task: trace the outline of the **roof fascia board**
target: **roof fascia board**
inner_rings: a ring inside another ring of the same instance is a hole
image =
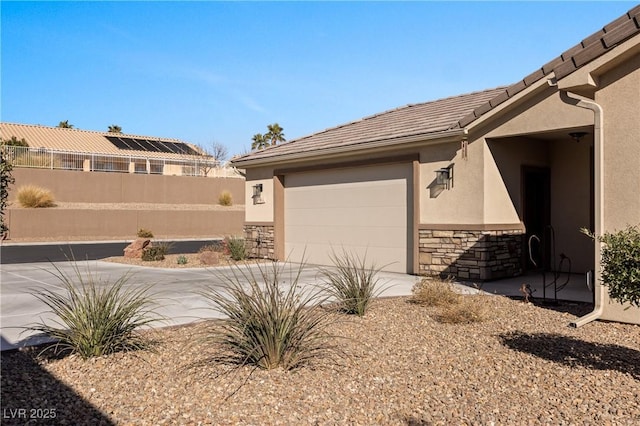
[[[558,80],[557,82],[559,90],[567,90],[574,91],[577,89],[595,91],[599,85],[599,76],[619,63],[640,52],[640,35],[637,35],[619,45],[565,77]]]
[[[363,150],[379,152],[382,151],[401,148],[409,148],[416,145],[427,145],[458,141],[460,137],[466,135],[466,130],[457,128],[436,133],[414,135],[391,139],[385,139],[362,143],[355,145],[349,145],[318,150],[307,152],[299,152],[264,158],[253,159],[241,161],[231,161],[234,167],[243,168],[263,166],[274,164],[281,164],[285,162],[291,162],[316,158],[333,158],[348,155]]]
[[[508,99],[490,110],[464,128],[465,133],[473,131],[478,128],[483,127],[492,120],[502,115],[505,111],[529,97],[549,87],[548,78],[544,78],[534,83],[530,86],[525,88]]]

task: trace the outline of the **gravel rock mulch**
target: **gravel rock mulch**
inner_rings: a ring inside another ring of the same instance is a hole
[[[199,253],[187,253],[185,254],[172,254],[166,255],[164,260],[156,261],[144,261],[138,258],[129,258],[122,256],[117,256],[100,259],[103,261],[132,265],[161,268],[208,268],[247,264],[270,262],[270,260],[262,259],[249,259],[237,262],[231,260],[229,256],[219,253],[219,263],[216,265],[208,265],[201,262]],[[187,263],[183,264],[177,263],[180,257],[186,258]]]
[[[74,356],[53,360],[36,359],[36,351],[2,352],[2,405],[5,424],[24,424],[26,420],[6,417],[24,408],[27,415],[42,416],[55,409],[55,420],[36,418],[35,424],[235,425],[240,424],[265,425],[342,425],[449,425],[453,424],[640,425],[640,326],[598,322],[576,329],[567,327],[569,322],[589,309],[585,304],[565,304],[552,308],[527,304],[499,296],[484,296],[493,316],[486,322],[463,325],[443,324],[433,320],[434,309],[409,303],[407,298],[379,299],[364,318],[340,316],[340,322],[330,327],[348,355],[337,364],[321,358],[314,365],[288,372],[280,369],[264,371],[243,367],[230,372],[229,367],[207,360],[217,348],[197,342],[199,334],[216,323],[208,322],[150,331],[159,342],[155,352],[118,354],[87,361]]]

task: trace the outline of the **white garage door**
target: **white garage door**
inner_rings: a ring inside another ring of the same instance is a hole
[[[329,265],[331,252],[341,253],[343,249],[367,258],[368,263],[373,262],[379,267],[386,265],[385,270],[405,273],[411,271],[411,243],[408,233],[408,225],[412,208],[410,204],[412,197],[408,194],[412,177],[411,164],[397,164],[290,174],[285,176],[285,252],[291,261],[302,262],[303,254],[307,264]]]

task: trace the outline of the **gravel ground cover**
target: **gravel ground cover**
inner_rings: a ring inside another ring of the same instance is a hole
[[[280,369],[265,371],[244,367],[236,369],[209,360],[217,348],[198,343],[198,337],[217,322],[207,322],[150,331],[158,342],[155,352],[117,354],[87,361],[71,356],[61,359],[38,358],[36,349],[2,353],[2,394],[3,424],[30,424],[207,425],[337,425],[450,425],[455,424],[640,425],[640,326],[595,322],[574,330],[567,323],[589,310],[588,304],[564,304],[553,307],[537,306],[499,296],[484,296],[493,314],[487,322],[459,325],[438,323],[433,319],[434,309],[412,304],[408,298],[378,299],[363,318],[338,316],[339,321],[331,326],[347,356],[336,363],[321,358],[311,366],[288,372]],[[53,410],[55,419],[42,418]],[[27,417],[17,418],[21,408]]]

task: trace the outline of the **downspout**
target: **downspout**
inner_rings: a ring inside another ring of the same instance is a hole
[[[604,229],[603,194],[604,181],[603,176],[603,141],[604,137],[603,130],[603,110],[601,106],[595,102],[584,98],[577,98],[569,96],[569,92],[565,90],[559,90],[561,100],[566,103],[578,107],[594,111],[594,223],[594,232],[596,236],[602,235]],[[594,310],[590,313],[583,316],[569,324],[574,327],[579,327],[600,318],[604,310],[604,302],[606,295],[605,286],[601,284],[602,271],[601,270],[601,260],[602,244],[596,238],[595,243],[595,266],[594,289],[595,295]]]

